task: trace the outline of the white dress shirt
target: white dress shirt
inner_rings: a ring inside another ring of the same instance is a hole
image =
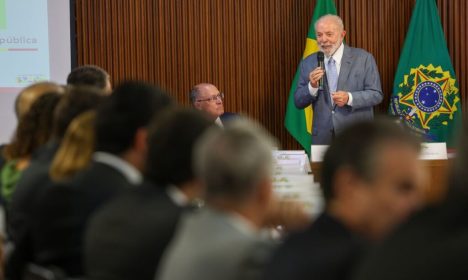
[[[339,77],[339,75],[341,67],[341,63],[344,51],[344,45],[343,42],[340,46],[331,57],[335,60],[336,69]],[[316,97],[318,93],[318,88],[313,88],[309,80],[308,87],[309,91],[312,96]],[[324,62],[325,66],[325,71],[328,72],[328,63],[330,59],[330,57],[325,56]],[[348,96],[349,96],[348,100],[347,105],[352,106],[352,102],[353,98],[351,93],[349,92],[348,91]]]
[[[131,184],[136,185],[140,184],[142,181],[142,176],[140,172],[133,166],[124,160],[117,156],[110,153],[104,152],[95,152],[93,155],[93,159],[98,162],[108,165],[112,167],[122,174]]]

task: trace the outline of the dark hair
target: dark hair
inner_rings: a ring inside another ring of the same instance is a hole
[[[367,181],[371,181],[375,179],[375,169],[376,163],[381,146],[390,142],[405,144],[413,147],[418,152],[420,148],[420,143],[418,138],[407,131],[407,129],[388,119],[379,119],[379,120],[363,122],[354,124],[344,130],[341,134],[336,137],[327,151],[324,158],[322,170],[322,188],[326,202],[334,197],[333,190],[334,180],[337,171],[344,167],[349,168],[359,177]]]
[[[164,109],[173,104],[172,100],[168,95],[158,88],[142,82],[126,82],[117,87],[105,103],[97,110],[96,125],[96,150],[107,152],[118,155],[127,150],[131,147],[136,133],[139,128],[146,127],[154,116],[158,114]]]
[[[69,125],[75,117],[86,111],[96,109],[105,98],[102,91],[94,87],[90,87],[82,86],[74,87],[68,86],[64,96],[57,106],[54,116],[54,135],[58,140],[62,139]]]
[[[81,66],[74,69],[70,72],[67,78],[67,84],[75,86],[92,86],[96,87],[100,89],[104,89],[106,88],[109,77],[108,73],[100,67],[93,65],[84,65],[86,66]]]
[[[20,119],[11,144],[7,145],[4,151],[6,158],[10,160],[30,155],[40,146],[46,143],[52,135],[53,127],[53,113],[55,108],[59,102],[62,94],[54,93],[46,93],[38,98],[31,106],[24,116]]]
[[[449,171],[448,182],[448,186],[447,199],[454,200],[462,200],[465,204],[468,197],[468,177],[466,175],[468,168],[468,123],[464,123],[460,132],[458,132],[458,137],[456,149],[456,156],[453,164],[453,168]]]
[[[149,129],[148,144],[149,149],[147,158],[146,173],[147,177],[156,184],[162,186],[166,186],[172,184],[177,186],[182,183],[190,181],[195,177],[192,165],[192,155],[195,143],[198,139],[209,127],[214,126],[212,121],[204,114],[199,111],[192,109],[185,109],[179,108],[167,111],[153,121]]]

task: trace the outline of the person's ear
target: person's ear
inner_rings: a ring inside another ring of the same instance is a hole
[[[146,152],[147,150],[148,145],[147,140],[148,132],[146,128],[139,128],[136,133],[134,139],[134,147],[136,150]]]
[[[350,199],[354,199],[360,183],[358,176],[349,168],[341,168],[335,173],[333,186],[333,193],[335,198],[340,201]]]
[[[202,109],[200,103],[201,102],[194,102],[193,104],[194,108],[197,108],[195,109],[201,110]]]
[[[271,180],[264,178],[259,184],[257,188],[257,200],[259,204],[264,205],[269,205],[272,199],[273,195],[273,193],[272,188],[273,190],[272,182]]]

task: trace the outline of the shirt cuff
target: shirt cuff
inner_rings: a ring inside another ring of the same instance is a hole
[[[308,86],[309,92],[311,96],[316,97],[318,94],[318,88],[313,88],[310,82],[309,81]]]
[[[348,94],[348,98],[349,96],[347,104],[348,106],[352,106],[353,104],[353,97],[351,93],[349,91]]]

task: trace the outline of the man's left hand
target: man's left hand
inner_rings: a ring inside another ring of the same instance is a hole
[[[343,107],[343,106],[347,105],[349,97],[349,96],[348,92],[340,91],[338,91],[332,94],[332,96],[333,102],[339,107]]]

